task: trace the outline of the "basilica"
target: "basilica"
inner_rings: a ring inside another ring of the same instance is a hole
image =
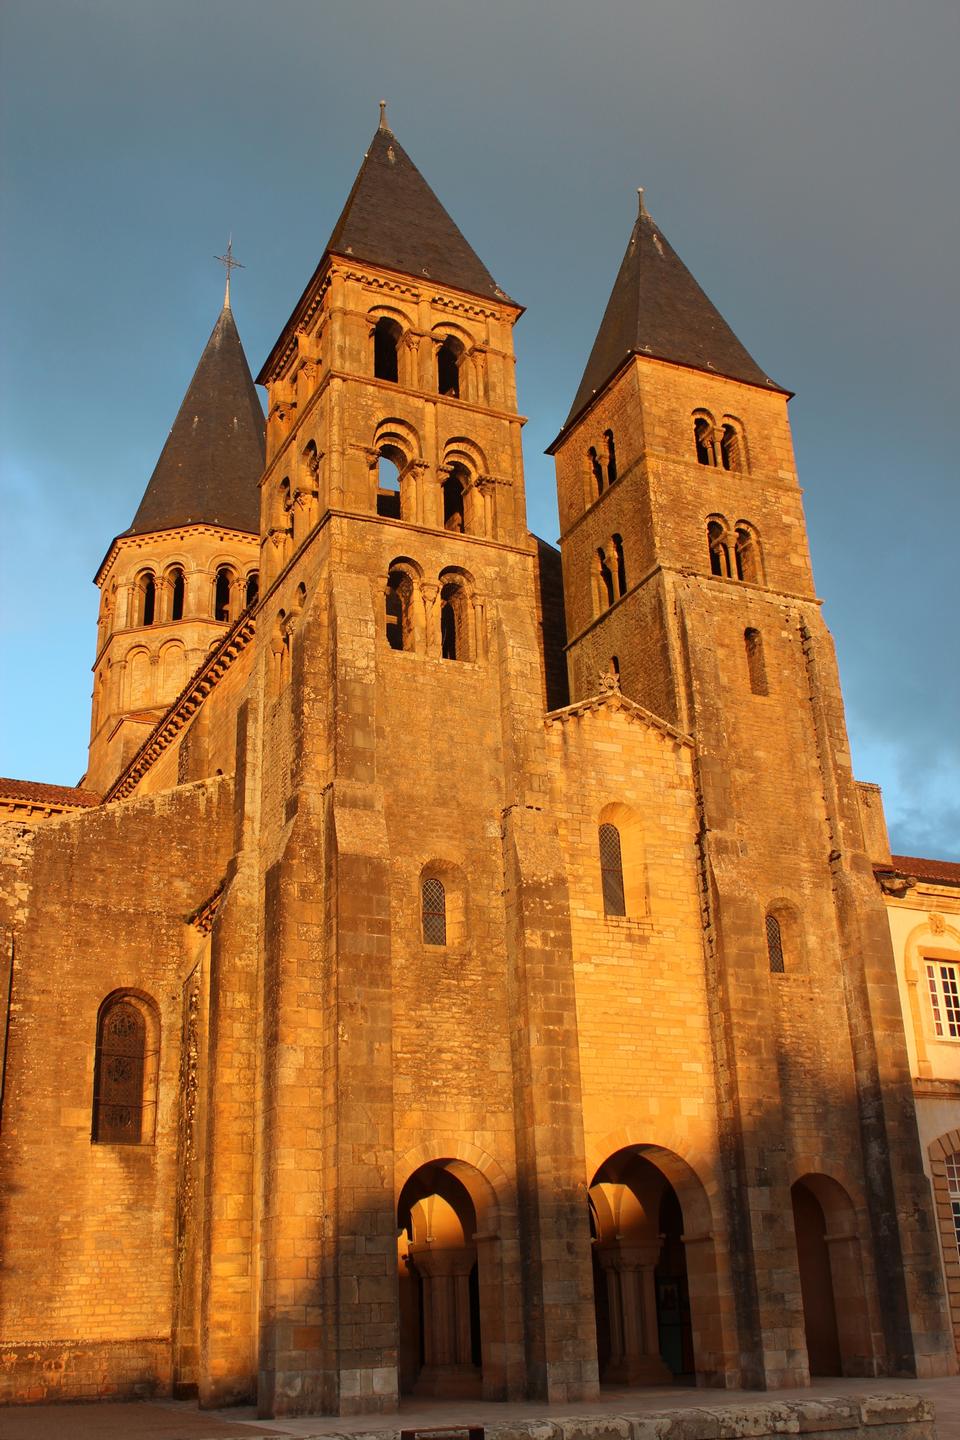
[[[887,901],[920,892],[887,843],[877,790],[854,781],[834,652],[814,586],[784,389],[753,360],[641,203],[579,387],[555,442],[560,552],[528,531],[512,338],[522,307],[500,288],[382,118],[328,244],[260,370],[266,421],[227,297],[131,523],[101,560],[88,772],[76,788],[0,781],[3,1054],[0,1143],[0,1399],[17,1402],[147,1395],[197,1396],[202,1407],[255,1402],[262,1416],[391,1412],[402,1395],[572,1402],[595,1399],[602,1384],[790,1388],[820,1375],[932,1377],[958,1368],[944,1268],[960,1206],[960,1130],[932,1163],[918,1131],[917,1046],[908,1039]],[[934,1005],[941,1044],[960,1039],[960,900],[958,866],[934,879],[940,948],[916,949],[918,1007]]]

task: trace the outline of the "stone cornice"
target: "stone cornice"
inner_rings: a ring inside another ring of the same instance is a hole
[[[256,532],[240,530],[216,525],[210,522],[199,522],[174,527],[160,531],[149,531],[142,534],[121,534],[113,539],[94,577],[94,583],[99,585],[106,580],[117,556],[123,548],[144,548],[156,543],[159,537],[165,539],[187,538],[205,533],[242,542],[247,541],[259,542],[259,537]]]
[[[148,771],[190,721],[205,699],[253,638],[256,626],[252,612],[246,610],[191,678],[186,687],[167,709],[143,744],[104,796],[104,804],[128,798]]]

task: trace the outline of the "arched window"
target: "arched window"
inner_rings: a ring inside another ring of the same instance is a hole
[[[141,1006],[127,995],[109,999],[103,1006],[98,1019],[95,1068],[92,1138],[95,1143],[136,1144],[152,1138],[156,1060],[156,1047],[148,1045],[147,1019]]]
[[[386,637],[391,648],[400,651],[413,649],[413,633],[411,617],[411,606],[413,595],[413,580],[405,569],[391,568],[388,574],[385,598]]]
[[[463,584],[458,580],[449,580],[442,585],[440,593],[440,624],[441,658],[451,660],[468,660],[470,656],[469,650],[468,599]]]
[[[711,423],[707,418],[701,416],[694,419],[694,433],[696,456],[699,464],[712,467],[717,465],[713,427]]]
[[[443,506],[443,523],[446,530],[458,533],[464,532],[464,494],[468,477],[464,469],[458,465],[454,465],[450,473],[442,484]]]
[[[769,965],[771,973],[784,973],[785,969],[782,935],[780,923],[775,915],[767,913],[765,917],[765,926]]]
[[[604,913],[609,916],[625,916],[626,912],[623,870],[619,829],[611,823],[604,823],[599,826],[598,836]]]
[[[588,450],[587,456],[593,479],[596,496],[599,498],[604,488],[604,471],[595,447],[591,446]]]
[[[765,664],[762,636],[756,628],[747,628],[744,632],[744,640],[751,693],[766,696],[769,692]]]
[[[446,923],[446,899],[445,888],[442,881],[435,877],[425,877],[421,884],[421,912],[423,943],[429,945],[445,946],[447,942]]]
[[[138,617],[139,623],[143,626],[148,626],[154,623],[156,616],[156,581],[153,572],[147,571],[142,574],[138,583],[139,592]]]
[[[185,598],[185,577],[182,567],[175,567],[168,573],[167,578],[171,593],[170,608],[170,619],[176,621],[183,619]]]
[[[259,582],[258,571],[254,570],[247,576],[245,591],[245,607],[249,607],[257,602],[259,597]]]
[[[729,423],[725,423],[722,428],[720,442],[720,453],[722,468],[728,471],[738,471],[742,469],[742,454],[740,437],[735,427]]]
[[[399,344],[402,333],[399,325],[395,320],[383,317],[377,321],[373,335],[374,361],[374,377],[393,382],[398,382],[398,362]]]
[[[613,573],[605,552],[602,548],[598,548],[596,556],[597,570],[599,581],[599,596],[601,608],[608,608],[614,603],[615,595]]]
[[[231,569],[227,566],[220,566],[216,572],[214,594],[214,620],[221,622],[228,622],[231,618],[232,588],[233,576]]]
[[[460,398],[460,379],[459,368],[464,349],[460,341],[448,335],[437,351],[437,386],[439,395]]]
[[[759,542],[751,528],[744,524],[738,524],[736,531],[735,558],[737,578],[750,583],[762,583]]]
[[[730,557],[725,526],[719,520],[710,520],[707,527],[707,535],[711,574],[730,579]]]
[[[617,480],[617,467],[614,436],[612,430],[609,429],[604,432],[607,448],[607,481],[610,486]]]
[[[405,463],[405,458],[401,451],[391,446],[383,446],[379,452],[378,469],[377,514],[382,516],[398,520],[402,518],[401,503],[400,469]]]
[[[613,534],[612,541],[616,571],[616,588],[618,597],[622,597],[625,593],[627,588],[625,566],[624,550],[622,537],[618,534]]]

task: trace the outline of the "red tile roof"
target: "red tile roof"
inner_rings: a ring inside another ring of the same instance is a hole
[[[891,865],[877,865],[873,868],[879,872],[894,870],[901,873],[934,883],[960,884],[960,862],[896,855],[891,856]]]
[[[57,806],[94,806],[100,804],[100,796],[93,791],[38,782],[19,780],[0,777],[0,802],[7,800],[40,805]]]

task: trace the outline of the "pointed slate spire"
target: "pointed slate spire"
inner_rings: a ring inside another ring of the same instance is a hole
[[[259,530],[259,503],[258,482],[263,469],[265,449],[263,412],[253,382],[227,296],[200,360],[127,535],[141,534],[191,523],[208,523],[256,534]]]
[[[347,256],[500,301],[508,300],[386,124],[385,102],[381,102],[381,119],[342,212],[326,247],[327,253]]]
[[[669,244],[646,209],[643,190],[639,191],[639,212],[576,396],[564,427],[564,431],[614,375],[629,354],[636,352],[767,388],[782,389],[761,370]]]

